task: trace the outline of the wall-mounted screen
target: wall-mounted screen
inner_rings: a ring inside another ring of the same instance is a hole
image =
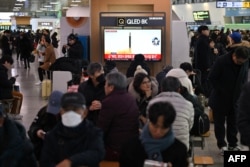
[[[142,54],[145,56],[145,60],[148,61],[160,61],[162,57],[162,30],[160,29],[104,29],[104,59],[107,60],[115,60],[122,61],[133,60],[135,54]]]
[[[193,11],[193,17],[195,22],[201,24],[211,24],[210,16],[209,11]]]

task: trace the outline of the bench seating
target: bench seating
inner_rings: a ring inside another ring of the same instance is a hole
[[[201,166],[205,167],[209,165],[213,165],[214,163],[214,161],[212,157],[208,156],[194,156],[194,165],[203,165]]]

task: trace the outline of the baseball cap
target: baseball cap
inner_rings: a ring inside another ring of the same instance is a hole
[[[235,43],[240,43],[242,39],[241,34],[238,32],[232,32],[234,33],[230,34],[230,36],[233,40]]]
[[[56,90],[52,92],[49,98],[47,109],[47,112],[52,114],[57,115],[59,113],[61,105],[61,99],[63,95],[63,93],[59,91]]]
[[[62,97],[61,100],[61,104],[62,108],[65,108],[69,106],[80,107],[85,108],[86,106],[85,107],[86,102],[85,98],[81,93],[75,92],[67,92],[69,93],[65,93]]]

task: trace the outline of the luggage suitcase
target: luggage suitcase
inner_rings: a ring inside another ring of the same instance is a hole
[[[17,115],[20,114],[22,104],[23,98],[23,97],[22,93],[21,93],[17,91],[13,91],[12,93],[14,101],[13,99],[13,103],[11,111],[11,114]]]
[[[46,99],[50,96],[52,88],[52,87],[51,83],[52,84],[51,80],[47,79],[44,79],[42,82],[42,98]]]

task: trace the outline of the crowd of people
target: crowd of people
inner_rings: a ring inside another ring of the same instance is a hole
[[[98,62],[92,62],[87,65],[86,72],[88,79],[79,79],[77,90],[70,92],[53,91],[48,100],[48,104],[41,108],[27,131],[28,139],[24,127],[11,119],[6,112],[4,105],[0,103],[0,165],[8,167],[19,163],[24,166],[45,167],[51,166],[62,167],[78,167],[82,166],[97,167],[102,160],[113,161],[118,161],[121,167],[128,167],[133,166],[142,167],[146,159],[164,162],[173,167],[188,167],[191,147],[190,138],[194,131],[195,122],[200,114],[205,113],[205,108],[198,99],[199,94],[203,94],[209,99],[208,104],[213,112],[215,136],[222,156],[225,151],[249,150],[250,143],[249,132],[250,128],[249,123],[249,109],[247,98],[250,94],[247,82],[250,52],[248,46],[242,41],[240,32],[233,32],[227,36],[228,41],[225,46],[219,41],[223,38],[219,33],[211,35],[207,26],[200,26],[198,30],[199,34],[194,45],[193,63],[185,62],[181,63],[179,69],[171,66],[164,66],[162,70],[154,76],[142,54],[137,54],[127,69],[126,73],[122,73],[113,61],[107,61],[105,66]],[[43,76],[57,60],[53,48],[56,46],[46,32],[39,38],[36,49],[38,56],[43,56],[44,60],[39,64],[38,71],[40,81],[38,85],[42,82]],[[0,102],[7,97],[1,97],[3,92],[11,96],[11,87],[15,82],[15,77],[8,79],[7,71],[13,63],[11,56],[3,54],[0,60]],[[78,65],[83,50],[74,34],[69,34],[68,43],[61,48],[68,58],[73,58]],[[238,129],[240,133],[240,143],[245,147],[239,147],[237,135]],[[11,155],[15,155],[12,161],[9,161]],[[25,68],[29,68],[29,64],[25,64]]]

